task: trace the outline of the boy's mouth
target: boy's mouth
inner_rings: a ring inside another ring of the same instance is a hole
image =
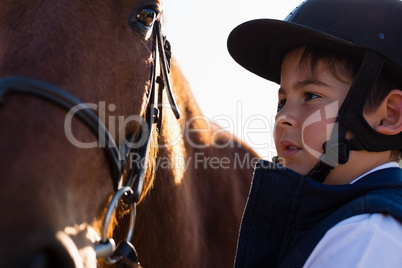
[[[283,150],[283,157],[287,157],[292,156],[302,150],[302,148],[294,144],[287,140],[285,140],[281,141],[281,142]]]
[[[289,157],[293,156],[302,150],[302,149],[295,146],[288,146],[288,148],[287,146],[283,152],[283,157]]]

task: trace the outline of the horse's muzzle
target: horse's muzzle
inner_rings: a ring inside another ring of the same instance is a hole
[[[25,246],[30,247],[23,250],[24,252],[21,257],[10,265],[3,264],[7,267],[30,268],[52,268],[56,267],[61,268],[93,268],[97,267],[96,255],[93,247],[89,246],[78,249],[77,242],[73,241],[66,233],[60,231],[50,235],[46,235],[33,239],[35,242]]]

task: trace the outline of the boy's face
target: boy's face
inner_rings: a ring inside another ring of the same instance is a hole
[[[325,141],[329,140],[335,121],[337,113],[348,92],[352,82],[351,78],[347,77],[341,73],[339,74],[341,79],[335,77],[331,72],[328,65],[322,61],[318,61],[316,71],[312,72],[307,64],[300,65],[300,61],[304,48],[299,48],[288,53],[282,64],[281,75],[281,85],[279,91],[279,110],[276,116],[275,121],[274,138],[277,151],[281,164],[303,175],[307,175],[310,170],[318,163],[318,159],[323,152],[322,146]]]

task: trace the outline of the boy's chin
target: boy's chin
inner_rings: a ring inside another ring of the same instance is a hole
[[[313,169],[315,165],[306,165],[300,164],[288,163],[284,165],[285,167],[294,171],[298,173],[303,176],[307,176],[312,169]]]

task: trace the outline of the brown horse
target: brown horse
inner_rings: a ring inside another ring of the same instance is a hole
[[[0,236],[2,240],[0,247],[0,267],[91,267],[102,266],[104,262],[98,260],[95,251],[99,242],[106,210],[116,187],[112,182],[110,161],[96,136],[83,121],[76,117],[68,119],[69,111],[54,102],[30,94],[11,92],[1,96],[0,115],[0,180]],[[109,1],[60,0],[56,1],[34,0],[0,0],[0,77],[27,77],[46,82],[49,88],[61,88],[80,99],[99,115],[118,144],[140,128],[138,116],[144,117],[150,89],[150,72],[155,60],[152,56],[154,23],[161,20],[163,11],[160,1],[127,0]],[[170,75],[173,91],[182,116],[178,121],[170,109],[163,109],[162,127],[159,138],[153,138],[153,147],[146,157],[150,159],[142,193],[143,201],[138,205],[136,223],[132,241],[137,249],[141,265],[145,267],[232,267],[239,224],[249,188],[256,154],[243,143],[203,117],[177,64],[173,60]],[[117,243],[127,232],[127,217],[116,217],[114,236]],[[165,93],[162,106],[170,107]]]

